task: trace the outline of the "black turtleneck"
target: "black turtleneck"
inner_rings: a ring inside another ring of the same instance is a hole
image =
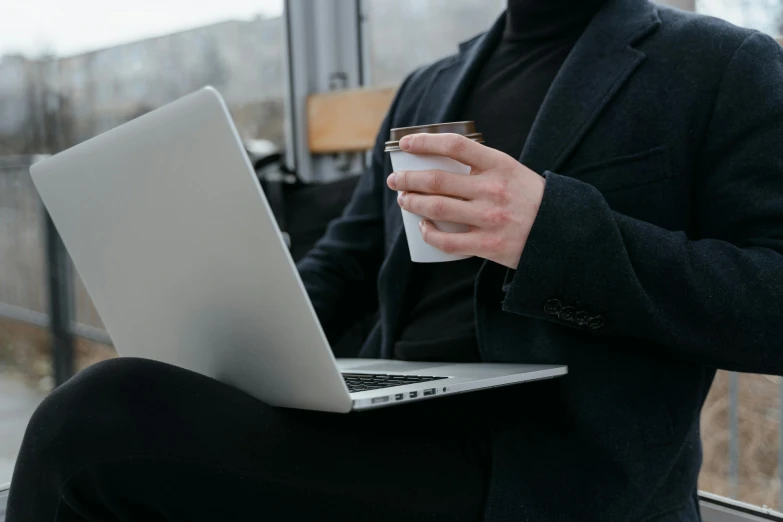
[[[508,0],[507,4],[505,37],[509,37],[516,40],[539,41],[547,40],[552,41],[574,34],[578,37],[606,0],[535,0]]]
[[[459,120],[474,120],[478,130],[484,134],[486,145],[518,158],[549,87],[573,46],[604,0],[508,0],[506,26],[502,40],[480,72],[462,109]],[[456,262],[414,265],[400,336],[395,345],[395,358],[410,360],[453,361],[477,361],[478,357],[474,312],[474,284],[477,272],[483,261],[480,257]]]

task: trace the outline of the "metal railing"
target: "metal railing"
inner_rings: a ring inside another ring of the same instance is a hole
[[[52,370],[55,386],[63,383],[74,374],[74,337],[80,337],[104,344],[111,344],[110,337],[101,327],[97,314],[78,277],[72,269],[71,262],[59,235],[38,197],[29,174],[29,167],[44,156],[0,156],[0,316],[9,319],[48,329],[50,334]],[[84,316],[90,324],[79,321]]]
[[[765,507],[759,507],[748,504],[705,492],[700,492],[699,495],[701,513],[704,522],[766,522],[770,521],[779,522],[783,522],[783,513],[778,512]]]
[[[10,484],[0,484],[0,522],[3,522],[5,518],[8,493],[10,488]]]

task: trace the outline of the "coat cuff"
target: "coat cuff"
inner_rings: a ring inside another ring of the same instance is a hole
[[[597,215],[605,215],[608,208],[600,192],[585,182],[545,171],[546,184],[541,204],[516,270],[507,270],[503,287],[505,295],[502,305],[504,311],[547,320],[590,330],[600,330],[604,324],[603,311],[590,302],[590,296],[584,294],[588,287],[594,286],[588,282],[595,276],[593,263],[601,264],[599,259],[591,259],[589,253],[596,234],[600,234],[602,220]]]

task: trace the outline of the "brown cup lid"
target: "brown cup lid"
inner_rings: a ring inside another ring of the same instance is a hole
[[[427,125],[415,126],[391,129],[390,136],[390,141],[385,142],[385,152],[389,152],[400,151],[399,142],[402,137],[412,134],[425,133],[437,134],[448,133],[460,134],[479,143],[484,143],[483,134],[476,132],[474,121],[462,121],[460,122],[453,122]]]

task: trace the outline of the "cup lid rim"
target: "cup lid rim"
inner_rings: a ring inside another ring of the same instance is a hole
[[[399,140],[395,140],[391,141],[385,141],[385,152],[390,152],[401,151],[401,148],[399,146]],[[466,134],[462,136],[478,143],[484,143],[484,139],[482,133],[476,132],[474,133]]]
[[[462,120],[464,121],[445,122],[421,125],[416,125],[401,127],[396,127],[390,130],[393,131],[408,131],[412,129],[435,129],[443,127],[453,127],[457,126],[466,127],[474,127],[475,123],[473,120]]]

